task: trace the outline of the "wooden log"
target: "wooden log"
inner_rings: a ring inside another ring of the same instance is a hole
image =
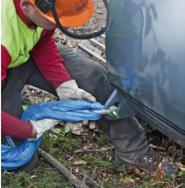
[[[88,47],[82,43],[79,43],[78,46],[79,47],[86,52],[96,58],[101,62],[103,62],[104,67],[106,63],[106,60],[102,57],[100,57],[102,56],[93,51]]]

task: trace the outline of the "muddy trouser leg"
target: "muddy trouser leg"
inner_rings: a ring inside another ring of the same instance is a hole
[[[158,165],[161,160],[161,156],[157,153],[152,151],[149,146],[149,144],[145,135],[145,130],[137,120],[138,119],[132,118],[126,118],[121,120],[107,121],[107,125],[109,126],[109,132],[111,140],[111,141],[115,147],[114,154],[115,159],[123,162],[131,166],[143,169],[150,173],[151,173],[156,170],[156,169]]]
[[[44,89],[50,92],[55,92],[51,85],[48,84],[44,78],[43,78],[38,70],[34,64],[30,59],[28,62],[18,67],[13,69],[9,69],[7,74],[7,78],[4,85],[2,92],[2,110],[20,119],[23,112],[22,107],[22,102],[21,91],[23,88],[25,84],[30,84],[40,86],[40,88]],[[35,154],[30,162],[20,169],[23,170],[30,171],[36,167],[38,161],[38,157],[36,152]],[[21,144],[19,140],[14,139],[15,144]],[[38,82],[37,83],[37,84],[34,83]]]
[[[136,119],[132,118],[127,118],[122,120],[114,121],[107,120],[104,118],[100,122],[103,128],[109,135],[111,140],[115,147],[115,158],[133,165],[142,167],[144,168],[149,166],[148,161],[151,159],[148,159],[149,145],[146,138],[144,129]],[[95,96],[98,102],[104,104],[113,91],[113,87],[111,86],[107,77],[107,71],[100,65],[89,59],[88,58],[78,54],[76,54],[70,49],[60,44],[59,43],[58,49],[64,59],[65,65],[73,78],[77,81],[79,87],[89,92]],[[144,157],[146,157],[147,161],[143,160]]]

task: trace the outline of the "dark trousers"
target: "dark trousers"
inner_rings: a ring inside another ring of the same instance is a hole
[[[73,51],[62,45],[57,45],[59,51],[64,59],[65,65],[72,77],[72,78],[76,80],[80,88],[85,90],[95,96],[98,102],[104,104],[110,95],[112,93],[113,89],[109,82],[107,75],[107,71],[100,65],[89,59],[73,52]],[[29,84],[52,93],[56,95],[55,89],[46,81],[40,73],[36,66],[31,59],[28,62],[14,69],[9,69],[7,79],[2,92],[2,109],[10,114],[20,118],[22,111],[22,104],[21,91],[25,84]],[[142,127],[136,122],[129,118],[117,121],[112,121],[104,120],[101,124],[109,127],[106,129],[116,149],[116,153],[119,159],[123,161],[134,160],[139,157],[144,155],[148,149],[148,144],[146,140],[144,131]]]

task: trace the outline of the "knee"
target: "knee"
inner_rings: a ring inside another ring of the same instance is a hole
[[[90,77],[91,80],[93,80],[91,87],[95,89],[94,90],[93,93],[96,98],[98,102],[105,103],[108,98],[111,94],[113,89],[109,81],[107,72],[105,68],[98,64],[94,67],[94,68]]]

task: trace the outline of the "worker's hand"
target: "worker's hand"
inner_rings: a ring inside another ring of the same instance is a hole
[[[97,101],[96,100],[95,97],[91,95],[91,94],[87,92],[82,89],[79,88],[75,80],[69,80],[71,81],[67,81],[62,84],[56,89],[58,95],[60,99],[60,100],[75,99],[82,99],[87,100],[93,102]]]
[[[40,137],[47,131],[51,129],[60,122],[59,120],[49,119],[45,119],[41,120],[35,121],[30,121],[33,127],[33,129],[36,134],[36,135],[32,135],[32,138],[35,136],[35,138],[39,138]]]

